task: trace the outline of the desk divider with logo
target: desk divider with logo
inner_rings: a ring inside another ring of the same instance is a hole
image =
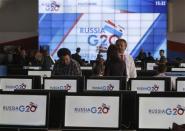
[[[37,80],[38,79],[37,76],[7,76],[5,77],[0,77],[0,89],[2,89],[4,91],[12,91],[20,89],[22,90],[25,89],[37,89],[39,88],[39,84]]]
[[[152,92],[166,91],[170,91],[171,84],[171,80],[170,77],[139,77],[137,78],[131,78],[130,81],[131,91],[137,91],[138,94],[148,94]]]
[[[179,92],[185,92],[185,77],[178,77],[176,80],[176,91]]]
[[[48,105],[49,94],[44,92],[32,93],[34,92],[28,92],[28,91],[23,93],[19,92],[5,91],[4,92],[0,92],[0,128],[5,127],[11,128],[9,127],[16,128],[47,128],[48,126],[48,113],[49,107],[48,109],[49,103]]]
[[[185,123],[185,93],[183,92],[154,92],[150,94],[140,95],[142,94],[139,95],[138,108],[139,108],[138,112],[139,128],[141,130],[148,130],[146,131],[153,130],[160,130],[158,131],[165,130],[172,128],[172,123],[178,123],[176,124],[180,125]]]
[[[48,105],[49,110],[48,112],[49,114],[47,120],[48,118],[48,128],[51,129],[62,129],[64,126],[63,121],[64,123],[64,117],[65,101],[65,96],[67,92],[64,90],[16,90],[15,92],[21,93],[25,93],[29,94],[34,93],[39,94],[40,92],[49,94],[49,107]]]
[[[77,94],[75,93],[66,95],[65,108],[65,113],[64,128],[89,128],[94,129],[98,128],[113,129],[119,129],[120,125],[121,119],[119,114],[121,114],[121,103],[120,105],[121,100],[121,96],[119,93],[115,94],[113,93],[99,92],[93,93],[87,92],[85,93]]]
[[[110,76],[103,76],[99,77],[93,76],[91,77],[86,77],[85,80],[85,90],[92,91],[113,91],[126,90],[127,83],[126,78],[126,77],[117,76],[113,77],[115,76],[108,77]]]
[[[65,90],[69,92],[78,92],[83,91],[84,83],[84,78],[80,76],[53,76],[49,78],[44,78],[44,89],[49,90]]]
[[[70,93],[66,95],[65,104],[64,130],[65,129],[137,129],[137,113],[136,115],[137,109],[136,111],[137,94],[136,92],[126,91],[110,91],[112,92],[106,91],[84,91],[86,92],[76,93]]]

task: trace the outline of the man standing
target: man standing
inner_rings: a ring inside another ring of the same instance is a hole
[[[158,64],[166,64],[167,62],[167,60],[165,56],[164,55],[164,50],[161,49],[159,52],[160,56],[160,61],[159,59]]]
[[[127,79],[132,78],[138,77],[137,76],[137,74],[135,64],[133,59],[131,55],[127,54],[125,51],[127,47],[127,43],[126,40],[123,39],[119,39],[116,41],[116,45],[119,49],[119,53],[122,60],[125,61],[126,67],[126,69]]]
[[[59,58],[58,62],[57,60],[56,62],[53,69],[52,74],[53,75],[58,75],[73,76],[81,76],[82,74],[79,63],[73,59],[71,57],[71,53],[69,49],[65,48],[62,48],[58,50],[57,54]]]

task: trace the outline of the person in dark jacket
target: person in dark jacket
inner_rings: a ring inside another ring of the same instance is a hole
[[[119,51],[118,47],[115,45],[110,45],[107,51],[107,59],[105,68],[105,72],[104,75],[107,76],[126,76],[126,66],[124,61],[120,58]]]
[[[77,61],[80,65],[84,65],[84,63],[81,58],[80,54],[79,54],[81,49],[79,47],[78,49],[77,47],[76,52],[75,54],[72,54],[72,58]]]
[[[82,74],[82,72],[80,68],[80,64],[78,62],[71,58],[71,53],[69,49],[65,48],[62,48],[58,50],[57,54],[59,58],[54,65],[52,73],[52,75],[57,75],[72,76],[81,76]]]

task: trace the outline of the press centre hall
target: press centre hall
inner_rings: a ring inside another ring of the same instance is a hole
[[[185,0],[0,0],[0,131],[111,131],[185,131],[185,20]]]

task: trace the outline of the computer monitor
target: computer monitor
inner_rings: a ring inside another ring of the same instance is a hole
[[[12,91],[20,89],[33,89],[34,81],[33,82],[33,77],[29,76],[7,76],[3,77],[0,77],[0,89],[2,89],[4,91]]]
[[[139,124],[138,128],[141,130],[157,130],[161,131],[162,130],[166,130],[170,128],[172,128],[172,124],[175,123],[179,124],[180,125],[185,123],[185,93],[175,92],[161,92],[159,93],[155,92],[155,93],[144,95],[139,95],[139,102],[138,107],[139,105],[138,116]]]
[[[176,80],[176,91],[179,92],[185,92],[185,77],[178,77]]]
[[[171,81],[170,77],[139,77],[137,78],[132,78],[130,79],[131,91],[137,91],[138,94],[146,94],[152,92],[166,91],[170,91],[171,87]]]
[[[180,63],[179,67],[185,67],[185,63]]]
[[[158,65],[154,62],[148,62],[146,65],[146,70],[154,70],[154,67]]]
[[[41,84],[43,84],[43,78],[46,77],[51,77],[51,70],[28,70],[28,76],[41,76]]]
[[[83,91],[83,89],[84,83],[83,85],[84,80],[83,80],[84,78],[80,76],[53,76],[49,78],[44,78],[44,89],[49,90],[65,90],[69,92],[78,92]]]
[[[48,105],[49,103],[48,109],[49,107],[48,124],[48,128],[51,129],[61,129],[63,127],[64,117],[65,101],[65,96],[67,92],[64,90],[15,90],[15,92],[24,93],[31,93],[29,92],[35,93],[39,93],[41,92],[49,94],[49,101]]]
[[[41,70],[43,68],[40,66],[23,66],[23,69],[28,70]]]
[[[100,77],[96,76],[92,76],[90,77],[86,77],[85,80],[85,90],[90,91],[113,91],[126,90],[127,84],[127,82],[126,77],[120,76],[106,76]]]
[[[171,71],[181,72],[185,72],[185,68],[183,67],[175,68],[174,66],[172,69],[171,67]]]
[[[119,93],[107,92],[94,92],[96,93],[90,92],[84,92],[82,93],[71,93],[66,95],[65,102],[65,112],[64,129],[67,128],[84,129],[88,128],[99,129],[119,129],[120,127],[120,123],[121,119],[120,112],[121,112],[120,107],[121,97]]]
[[[19,92],[21,91],[16,92],[8,91],[0,92],[0,116],[0,127],[6,127],[11,128],[9,127],[18,128],[48,128],[48,113],[49,109],[48,107],[49,97],[48,93],[42,92],[37,92],[33,93],[32,91],[28,92],[28,90],[25,92]]]

